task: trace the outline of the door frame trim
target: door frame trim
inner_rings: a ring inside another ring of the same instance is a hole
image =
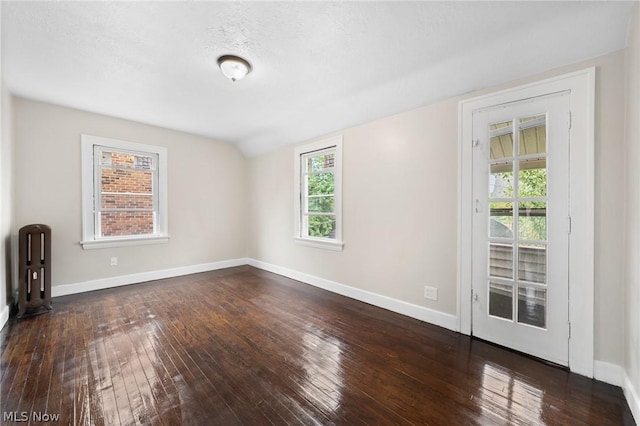
[[[593,378],[594,360],[594,271],[595,250],[594,246],[595,224],[595,67],[459,101],[458,156],[458,192],[459,196],[458,219],[458,297],[457,314],[459,321],[459,331],[470,336],[472,332],[472,304],[471,300],[472,278],[472,231],[473,209],[472,181],[473,177],[472,149],[472,115],[475,110],[563,91],[569,90],[571,119],[569,158],[570,210],[572,231],[569,236],[569,319],[571,326],[569,345],[569,367],[571,371]]]

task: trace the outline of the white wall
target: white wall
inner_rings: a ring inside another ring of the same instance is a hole
[[[246,257],[245,207],[246,185],[245,159],[234,146],[202,137],[91,113],[14,97],[14,115],[15,159],[15,207],[16,229],[31,223],[43,223],[52,227],[52,287],[57,286],[80,283],[92,280],[209,263]],[[80,137],[82,133],[139,143],[163,146],[168,149],[169,198],[169,243],[130,247],[83,250],[79,243],[81,239],[81,200]],[[118,266],[110,266],[111,256],[118,256]]]
[[[625,330],[624,365],[626,375],[624,386],[626,395],[637,422],[640,422],[640,169],[637,164],[640,159],[640,5],[635,3],[632,13],[627,42],[626,71],[626,136],[626,209],[626,250],[625,301],[624,308],[626,315],[623,329]]]
[[[249,161],[249,257],[448,314],[456,314],[457,217],[458,165],[457,105],[459,97],[341,131],[344,138],[344,252],[333,252],[297,245],[293,241],[293,147],[287,147]],[[593,66],[597,66],[596,153],[596,260],[595,353],[596,359],[620,366],[623,362],[623,333],[619,326],[623,320],[623,225],[621,220],[624,191],[620,183],[623,179],[624,105],[624,52],[622,51],[492,89],[496,90]],[[423,285],[433,285],[439,288],[437,303],[423,299]]]

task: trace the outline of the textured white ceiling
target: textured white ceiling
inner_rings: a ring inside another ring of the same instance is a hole
[[[2,72],[9,90],[16,95],[207,136],[237,144],[246,155],[251,156],[380,117],[408,110],[438,100],[533,74],[624,48],[631,2],[251,2],[2,2]],[[221,54],[240,54],[253,64],[253,72],[241,82],[232,83],[220,73],[215,61]]]

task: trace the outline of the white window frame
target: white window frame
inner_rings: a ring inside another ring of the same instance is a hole
[[[343,137],[340,135],[334,137],[303,145],[294,149],[294,241],[299,244],[313,247],[338,251],[342,251],[344,246],[342,239],[342,146]],[[321,238],[308,236],[305,231],[303,218],[304,214],[303,195],[303,182],[302,175],[304,172],[303,160],[308,154],[319,152],[326,150],[334,150],[335,154],[333,172],[334,170],[334,204],[336,224],[335,234],[335,238]]]
[[[166,243],[169,239],[168,230],[167,173],[167,149],[163,147],[141,144],[90,135],[81,134],[82,216],[82,239],[80,243],[84,249],[90,249],[162,243]],[[155,233],[151,235],[134,236],[136,235],[100,237],[97,228],[97,213],[95,207],[95,200],[99,200],[100,194],[95,194],[96,186],[96,162],[94,158],[95,146],[122,152],[130,152],[157,157],[157,176],[154,180],[154,204],[156,215]]]

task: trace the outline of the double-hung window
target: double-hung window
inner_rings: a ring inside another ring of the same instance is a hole
[[[342,141],[342,136],[332,138],[298,147],[295,151],[295,215],[296,219],[295,228],[295,240],[300,243],[317,247],[339,250],[343,249],[342,236]]]
[[[84,248],[93,248],[134,244],[164,242],[168,239],[167,229],[166,156],[166,148],[139,144],[87,135],[82,135],[83,236],[82,244]]]

